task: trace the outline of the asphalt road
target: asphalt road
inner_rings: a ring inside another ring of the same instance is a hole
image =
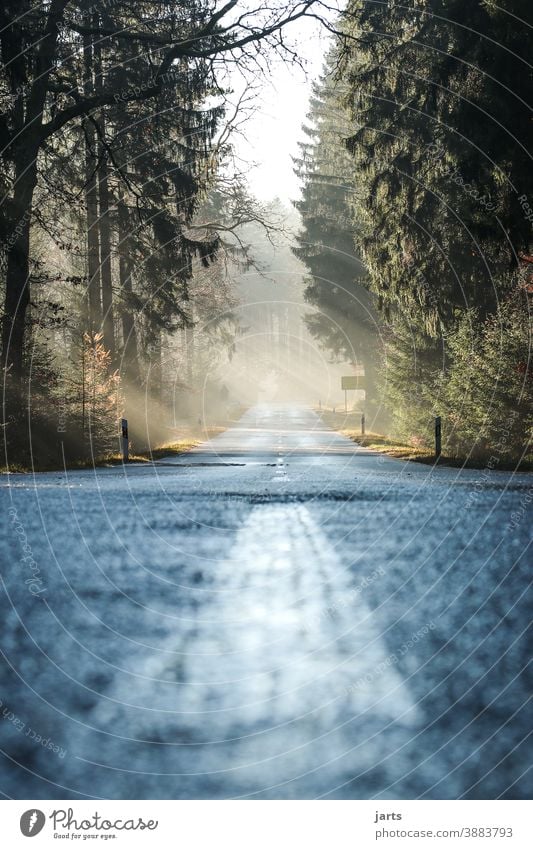
[[[287,406],[257,406],[233,428],[190,454],[149,465],[76,472],[5,476],[1,481],[2,620],[0,691],[1,792],[11,798],[527,798],[532,795],[530,734],[532,681],[526,666],[532,651],[527,629],[531,619],[530,574],[532,476],[489,471],[460,471],[397,461],[373,454],[326,429],[312,410]]]

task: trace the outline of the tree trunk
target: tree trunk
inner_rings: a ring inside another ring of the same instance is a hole
[[[25,111],[19,103],[15,138],[3,152],[3,157],[15,164],[15,173],[11,220],[13,225],[12,233],[7,242],[7,261],[4,312],[2,320],[2,343],[1,364],[10,382],[10,387],[17,390],[23,369],[24,337],[27,309],[30,302],[29,261],[30,229],[33,195],[37,182],[37,159],[42,141],[41,132],[48,81],[56,49],[59,29],[58,23],[61,18],[65,4],[59,0],[53,0],[49,5],[47,21],[39,41],[34,70],[36,76],[27,95]],[[18,35],[16,27],[12,27],[13,47],[17,44]],[[10,407],[10,398],[5,398],[5,406]],[[17,73],[16,66],[9,72],[13,75]],[[27,9],[23,3],[21,10],[24,15]],[[11,76],[15,85],[16,76]],[[15,396],[18,404],[18,392]]]
[[[94,125],[89,119],[84,122],[85,136],[85,167],[86,171],[85,196],[87,223],[87,272],[88,276],[87,293],[88,317],[88,329],[92,332],[100,332],[102,321],[102,309],[100,293],[100,267],[98,221],[98,208],[96,166],[96,133]],[[83,43],[84,65],[85,76],[84,81],[84,96],[90,96],[94,93],[93,76],[93,50],[90,36],[84,35]]]
[[[186,352],[186,371],[188,388],[192,390],[194,379],[194,369],[195,347],[195,339],[194,326],[185,328]],[[194,321],[194,317],[191,308],[191,313],[190,317],[191,321]]]
[[[13,230],[9,242],[7,258],[6,283],[4,313],[2,324],[2,366],[6,371],[7,376],[17,382],[22,375],[23,363],[24,336],[27,310],[30,301],[29,266],[29,253],[30,225],[33,193],[37,182],[37,149],[32,157],[32,151],[26,151],[27,155],[18,163],[15,179],[15,189],[13,201]]]
[[[104,348],[111,353],[111,363],[115,361],[116,354],[114,328],[113,294],[112,281],[111,252],[111,227],[109,205],[109,194],[107,158],[101,146],[99,152],[100,157],[98,177],[99,189],[99,209],[100,213],[99,222],[101,292],[103,319],[103,334]],[[102,119],[101,124],[102,133],[104,131],[104,123]]]
[[[123,197],[120,196],[117,204],[118,212],[119,247],[119,273],[121,293],[121,318],[123,337],[123,355],[124,371],[127,381],[131,384],[138,387],[140,383],[140,376],[137,335],[134,317],[131,306],[132,282],[131,276],[132,270],[132,264],[129,252],[129,223],[127,209]]]
[[[154,330],[154,340],[151,347],[150,358],[149,385],[149,395],[153,402],[161,403],[162,399],[162,361],[161,338],[161,330]]]
[[[104,143],[106,130],[105,114],[103,108],[98,122],[99,134],[97,149],[98,163],[99,234],[100,244],[100,263],[101,295],[103,319],[103,340],[105,349],[111,354],[111,362],[114,363],[116,354],[114,330],[113,297],[111,255],[111,239],[110,202],[108,164],[108,158]],[[101,44],[98,40],[94,46],[95,92],[100,95],[103,90],[103,73]]]

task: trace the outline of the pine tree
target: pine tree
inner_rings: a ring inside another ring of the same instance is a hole
[[[310,276],[305,292],[306,300],[318,309],[308,319],[309,330],[334,356],[364,366],[367,378],[367,394],[373,394],[373,377],[378,336],[375,325],[375,316],[371,299],[365,286],[366,270],[356,255],[352,209],[357,188],[353,178],[353,165],[343,142],[350,132],[348,118],[340,102],[342,87],[335,73],[335,54],[331,55],[310,101],[309,124],[303,128],[308,140],[300,144],[301,155],[295,160],[296,172],[302,182],[302,199],[294,203],[302,218],[302,228],[297,238],[298,245],[293,251],[309,268]]]
[[[352,178],[357,186],[354,208],[356,242],[368,271],[369,285],[388,324],[386,393],[398,431],[407,436],[411,422],[423,434],[425,421],[445,407],[455,423],[453,450],[468,450],[468,440],[490,432],[474,411],[485,405],[488,389],[477,391],[469,422],[460,416],[446,392],[448,381],[464,379],[469,348],[464,325],[474,314],[480,331],[475,352],[478,375],[493,374],[488,339],[494,339],[493,327],[501,305],[517,295],[516,271],[522,254],[531,252],[532,235],[525,204],[533,194],[533,174],[526,161],[532,131],[527,104],[531,99],[531,77],[526,68],[528,30],[516,20],[532,21],[530,7],[521,0],[512,0],[504,9],[491,1],[417,0],[411,4],[368,4],[352,0],[344,17],[345,39],[339,43],[341,75],[346,88],[344,100],[354,125],[346,144],[352,157]],[[520,401],[511,391],[505,402],[509,413]]]

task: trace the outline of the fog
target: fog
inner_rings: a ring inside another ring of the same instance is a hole
[[[298,217],[286,210],[285,231],[268,235],[260,224],[244,227],[241,236],[247,244],[253,267],[243,270],[235,263],[229,272],[230,286],[234,300],[233,308],[213,316],[203,324],[199,323],[189,335],[187,352],[195,378],[194,386],[185,388],[177,376],[173,398],[173,414],[177,425],[184,414],[194,424],[208,424],[233,411],[258,403],[294,402],[317,407],[344,408],[345,394],[341,388],[341,375],[364,374],[364,368],[355,355],[352,362],[338,361],[313,337],[307,326],[308,320],[317,310],[304,300],[306,269],[292,252],[294,231],[298,224]],[[212,342],[214,327],[232,328],[231,342],[217,347],[215,357],[207,353]],[[363,409],[365,392],[356,390],[348,393],[348,408]]]

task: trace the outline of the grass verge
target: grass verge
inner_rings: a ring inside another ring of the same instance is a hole
[[[129,454],[129,464],[140,463],[150,463],[165,457],[177,456],[186,453],[207,440],[226,430],[227,426],[211,426],[204,429],[200,435],[187,435],[182,438],[158,445],[152,449],[137,451]],[[117,452],[95,458],[89,458],[82,460],[67,462],[65,466],[61,467],[55,464],[38,466],[34,468],[11,464],[9,469],[4,466],[0,466],[0,474],[11,473],[19,473],[44,472],[70,470],[80,470],[94,468],[102,468],[123,465],[122,455]]]
[[[366,432],[364,437],[361,433],[361,414],[352,412],[344,413],[316,409],[325,424],[363,447],[396,459],[412,461],[432,465],[448,466],[458,468],[483,469],[487,467],[488,458],[480,457],[451,457],[442,455],[437,462],[433,451],[426,447],[416,447],[375,432]],[[527,455],[520,463],[502,459],[495,469],[502,471],[512,471],[529,472],[533,471],[533,457]]]
[[[407,460],[411,460],[424,463],[435,463],[435,455],[423,448],[416,448],[402,443],[380,434],[372,432],[367,433],[363,436],[359,430],[341,429],[341,433],[363,447],[397,459]],[[440,459],[441,464],[446,461],[444,457]]]

